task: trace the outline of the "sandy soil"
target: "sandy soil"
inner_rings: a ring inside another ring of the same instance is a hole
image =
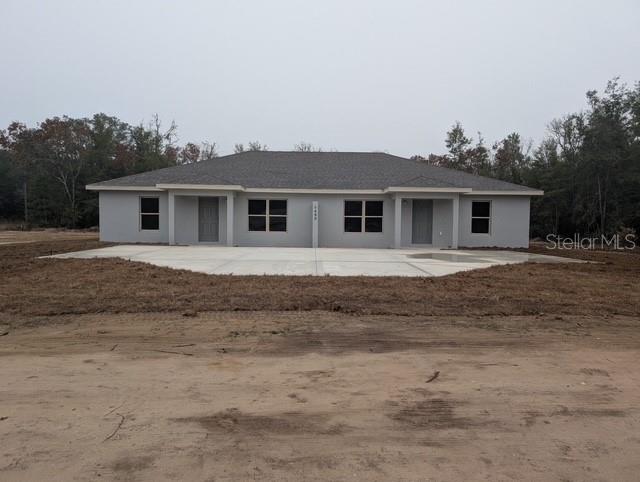
[[[358,316],[322,312],[258,313],[242,313],[79,315],[36,320],[12,329],[0,339],[0,475],[1,481],[52,480],[396,480],[636,480],[640,469],[640,375],[637,370],[640,335],[635,318],[559,317],[495,317],[473,318]],[[440,376],[427,383],[436,371]]]
[[[637,367],[640,338],[640,256],[636,253],[557,252],[598,262],[588,264],[503,266],[434,279],[228,276],[212,276],[116,260],[52,260],[36,256],[103,246],[95,239],[38,240],[29,236],[20,244],[0,245],[0,481],[76,480],[375,480],[637,480],[640,469],[640,378]]]

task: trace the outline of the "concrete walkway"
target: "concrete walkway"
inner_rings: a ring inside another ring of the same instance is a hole
[[[106,248],[54,255],[53,258],[109,258],[114,257],[166,267],[210,274],[257,275],[317,275],[346,276],[405,276],[422,277],[443,276],[462,271],[499,265],[528,262],[577,262],[570,259],[551,256],[505,251],[480,251],[421,249],[365,249],[244,247],[140,245],[118,245]]]

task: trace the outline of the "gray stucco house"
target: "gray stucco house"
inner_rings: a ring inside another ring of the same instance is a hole
[[[234,246],[393,248],[421,246],[442,247],[527,247],[529,239],[530,196],[542,195],[541,191],[497,180],[439,167],[383,153],[345,152],[290,152],[254,151],[225,156],[213,160],[156,170],[89,185],[86,189],[99,191],[100,237],[102,241],[183,244],[216,244]]]

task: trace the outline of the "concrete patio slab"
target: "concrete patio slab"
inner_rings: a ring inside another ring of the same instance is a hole
[[[241,275],[291,275],[295,276],[314,275],[349,276],[401,276],[420,277],[443,276],[462,271],[515,263],[532,262],[554,263],[577,262],[581,261],[552,256],[508,251],[416,249],[362,249],[245,247],[141,245],[118,245],[105,248],[48,256],[54,258],[78,258],[85,259],[114,257],[166,267],[210,274]]]

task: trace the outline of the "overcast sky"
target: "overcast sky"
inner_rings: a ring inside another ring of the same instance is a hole
[[[584,91],[603,88],[607,80],[617,75],[630,84],[640,79],[640,1],[528,1],[444,1],[276,0],[262,1],[60,0],[52,1],[0,0],[0,128],[17,119],[31,125],[53,115],[88,116],[101,111],[131,123],[147,121],[156,111],[165,122],[177,121],[181,141],[216,141],[222,154],[231,153],[234,143],[260,140],[272,149],[287,150],[302,140],[327,149],[372,151],[381,150],[405,156],[444,151],[444,133],[458,119],[470,135],[481,131],[489,144],[514,130],[538,142],[551,119],[584,108]]]

